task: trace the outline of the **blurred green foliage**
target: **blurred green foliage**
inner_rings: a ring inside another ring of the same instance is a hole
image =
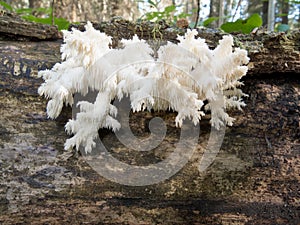
[[[258,14],[254,14],[245,20],[239,19],[234,22],[227,22],[221,25],[221,29],[226,32],[229,33],[236,32],[240,32],[245,34],[249,34],[255,28],[262,26],[262,19],[260,15]]]
[[[154,11],[145,13],[140,19],[144,19],[145,18],[146,20],[155,22],[157,21],[164,20],[169,23],[176,23],[177,20],[182,18],[186,18],[192,15],[192,14],[181,12],[183,13],[177,14],[179,6],[175,5],[166,6],[163,11],[160,11],[158,5],[159,3],[149,0],[147,0],[147,2],[150,8],[154,9]],[[142,0],[137,1],[140,2],[144,3],[146,1]]]
[[[160,1],[144,0],[138,0],[138,2],[147,3],[149,8],[153,10],[151,12],[147,12],[140,18],[155,22],[157,21],[164,20],[171,24],[175,24],[178,19],[183,18],[189,18],[193,14],[183,13],[178,14],[180,6],[175,5],[171,5],[164,8],[164,10],[159,11],[159,5]],[[253,14],[248,18],[244,20],[243,19],[239,19],[234,22],[226,22],[219,27],[224,31],[228,33],[237,32],[248,34],[255,28],[262,26],[262,17],[258,14]],[[219,20],[219,17],[210,17],[202,21],[198,22],[197,26],[209,27],[213,23]],[[190,22],[190,27],[194,27],[195,21]],[[279,26],[279,29],[286,29],[286,27]]]
[[[290,26],[288,24],[284,24],[278,23],[280,24],[276,24],[275,27],[275,31],[280,32],[288,32],[290,30]]]
[[[59,30],[68,29],[70,22],[63,18],[59,18],[55,17],[52,20],[52,8],[14,8],[10,5],[3,1],[0,1],[0,5],[2,6],[8,11],[18,14],[22,18],[27,21],[39,23],[52,25],[52,21],[53,21],[55,26],[56,24]],[[41,16],[35,16],[36,14]]]

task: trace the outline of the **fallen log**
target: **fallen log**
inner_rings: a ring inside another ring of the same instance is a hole
[[[54,40],[62,37],[58,30],[57,26],[37,23],[31,22],[26,21],[22,19],[17,15],[3,11],[0,11],[0,39],[5,37],[7,38],[20,39],[24,38],[28,40],[28,39],[43,40]]]
[[[233,127],[227,128],[221,149],[214,162],[206,171],[200,173],[197,168],[210,133],[210,126],[207,118],[200,122],[201,131],[196,152],[188,163],[175,175],[160,183],[147,186],[136,187],[126,186],[109,181],[95,172],[82,155],[63,151],[63,144],[68,137],[64,130],[64,125],[71,115],[71,108],[65,108],[62,115],[56,120],[49,120],[45,112],[47,101],[37,95],[37,89],[43,81],[37,77],[37,71],[51,67],[61,59],[59,51],[62,40],[50,41],[16,41],[10,40],[0,41],[0,220],[0,224],[83,223],[88,222],[94,224],[108,223],[113,224],[286,224],[299,224],[300,191],[300,122],[299,31],[291,34],[283,34],[235,35],[236,46],[248,48],[251,61],[249,73],[244,79],[243,91],[250,96],[244,100],[247,104],[243,112],[229,112],[236,120]],[[137,152],[125,147],[111,131],[99,131],[101,139],[109,152],[123,162],[134,165],[147,165],[162,160],[173,151],[180,132],[173,124],[175,113],[146,114],[138,113],[130,116],[131,129],[138,135],[149,134],[148,124],[150,119],[156,116],[163,118],[169,129],[165,139],[161,146],[148,152]],[[114,20],[108,23],[94,24],[100,29],[113,36],[115,47],[120,38],[130,38],[135,32],[145,39],[154,38],[153,30],[156,25],[139,24],[135,25],[127,21]],[[182,34],[184,30],[177,31],[161,23],[162,38],[156,34],[155,39],[175,41],[177,32]],[[223,34],[204,31],[200,35],[213,47]]]

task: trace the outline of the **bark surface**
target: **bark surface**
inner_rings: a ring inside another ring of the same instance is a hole
[[[300,100],[299,33],[285,34],[234,35],[236,46],[248,48],[251,60],[249,73],[243,80],[245,84],[241,89],[250,96],[244,100],[247,104],[242,113],[236,110],[228,113],[236,118],[233,128],[228,126],[221,149],[214,162],[205,172],[200,173],[197,168],[210,134],[209,118],[204,118],[200,125],[201,130],[196,151],[189,163],[175,175],[166,181],[153,185],[137,187],[124,186],[107,180],[94,171],[82,155],[64,151],[63,146],[68,136],[64,130],[64,125],[71,116],[71,108],[65,108],[61,116],[55,120],[48,120],[45,111],[47,100],[37,95],[37,89],[43,81],[37,77],[37,71],[51,67],[60,60],[60,46],[63,40],[49,41],[0,41],[0,219],[0,224],[59,224],[63,223],[74,224],[88,223],[95,224],[280,224],[300,224],[300,210]],[[148,152],[137,153],[123,146],[112,132],[99,130],[103,142],[114,156],[127,163],[138,165],[146,165],[163,159],[172,152],[181,130],[174,127],[174,113],[139,113],[131,115],[130,122],[133,132],[141,136],[150,134],[147,125],[152,117],[159,116],[164,119],[168,127],[166,138],[158,148]],[[177,33],[185,32],[169,28],[164,24],[160,24],[157,31],[157,24],[134,24],[121,20],[96,25],[100,29],[115,37],[114,46],[121,37],[129,38],[135,32],[145,39],[154,38],[175,41]],[[223,34],[204,31],[200,34],[213,48]]]
[[[0,11],[0,40],[4,37],[14,39],[28,39],[43,40],[56,39],[61,38],[61,35],[56,26],[49,25],[30,22],[23,20],[19,17],[16,15],[12,13],[8,13],[4,11]]]

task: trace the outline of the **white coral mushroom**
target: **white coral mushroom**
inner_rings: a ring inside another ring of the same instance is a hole
[[[241,97],[245,95],[237,86],[241,85],[240,78],[246,74],[247,70],[246,65],[249,59],[245,50],[233,49],[233,38],[225,35],[214,50],[210,50],[204,40],[200,38],[196,38],[197,30],[187,31],[186,35],[178,38],[179,44],[168,43],[159,49],[157,58],[153,58],[153,51],[146,42],[135,37],[131,40],[123,40],[124,49],[112,49],[108,46],[111,42],[111,37],[94,29],[91,23],[87,23],[85,32],[74,30],[64,32],[64,43],[61,49],[63,62],[57,64],[50,70],[40,71],[39,75],[46,81],[39,87],[39,94],[52,99],[48,102],[47,111],[50,118],[56,118],[60,113],[64,103],[72,106],[74,93],[80,93],[84,95],[90,90],[94,90],[98,92],[95,102],[79,101],[80,111],[75,119],[69,121],[66,125],[66,130],[75,135],[65,142],[65,150],[74,147],[85,146],[85,151],[90,152],[95,145],[94,141],[98,134],[98,129],[106,127],[115,130],[120,129],[120,123],[115,119],[118,109],[110,102],[116,98],[120,99],[129,95],[133,111],[139,111],[147,109],[162,110],[171,109],[178,112],[176,119],[176,125],[180,127],[185,119],[191,119],[196,125],[204,114],[202,108],[204,100],[209,101],[205,108],[211,110],[211,122],[214,127],[218,128],[223,125],[232,125],[233,119],[226,112],[227,108],[235,107],[239,109],[244,105]]]

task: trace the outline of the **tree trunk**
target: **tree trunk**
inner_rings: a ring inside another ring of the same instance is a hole
[[[270,32],[274,31],[275,23],[275,0],[269,0],[268,9],[268,31]]]
[[[251,14],[257,13],[259,14],[263,17],[264,12],[263,14],[264,8],[263,10],[264,4],[267,1],[257,0],[249,0],[247,11],[248,15],[253,15]],[[265,20],[267,24],[267,16],[265,19]],[[266,11],[265,13],[267,13],[267,8]],[[268,6],[268,3],[267,4]]]
[[[33,0],[29,0],[29,8],[34,8],[35,6],[35,4],[33,4],[37,1]]]
[[[284,24],[288,24],[288,20],[289,8],[289,2],[284,0],[281,3],[281,8],[283,16],[282,14],[281,19],[281,23]]]
[[[267,0],[265,1],[263,1],[262,13],[263,25],[263,26],[267,26],[268,22],[268,9],[269,1]]]
[[[192,12],[191,21],[195,22],[196,23],[198,22],[196,21],[198,17],[197,18],[198,6],[198,1],[196,0],[192,0],[191,2],[190,0],[191,8],[190,12]]]
[[[116,0],[110,1],[112,0],[93,0],[89,1],[79,0],[57,0],[56,5],[56,9],[57,13],[56,17],[61,17],[73,22],[88,21],[98,22],[101,21],[106,21],[114,16],[118,16],[122,15],[126,19],[134,20],[138,18],[139,14],[137,7],[137,2],[133,0],[128,0],[122,1]],[[73,13],[67,14],[64,12],[71,12]]]
[[[72,114],[70,107],[65,107],[60,117],[55,120],[48,119],[45,110],[47,100],[37,95],[37,89],[43,81],[37,77],[37,71],[52,67],[55,63],[61,61],[60,52],[61,40],[51,41],[16,41],[10,40],[0,41],[0,211],[0,224],[79,224],[83,223],[98,224],[242,224],[299,224],[300,188],[300,141],[300,68],[299,64],[300,56],[300,31],[289,34],[234,35],[235,46],[248,49],[251,60],[249,73],[243,80],[242,90],[250,96],[244,99],[247,104],[242,112],[233,110],[228,113],[236,119],[233,126],[227,128],[221,149],[214,162],[206,171],[200,173],[197,168],[210,134],[209,114],[201,122],[201,131],[195,153],[187,164],[177,174],[162,182],[147,186],[126,186],[109,181],[93,170],[83,155],[63,150],[64,141],[68,138],[64,126]],[[130,121],[132,131],[149,135],[149,120],[157,116],[163,118],[168,128],[163,144],[153,150],[145,152],[138,152],[125,147],[112,132],[100,130],[100,136],[109,153],[125,163],[136,165],[147,165],[163,159],[173,152],[181,131],[173,125],[174,112],[160,113],[143,112],[131,114]],[[114,46],[120,38],[131,38],[134,32],[144,39],[153,38],[154,24],[146,23],[136,25],[126,21],[116,20],[94,26],[114,37]],[[162,39],[174,42],[178,34],[182,34],[182,30],[170,29],[166,24],[161,24]],[[210,47],[214,48],[223,34],[201,31],[199,36],[205,38]]]
[[[227,16],[231,17],[233,14],[233,0],[227,0],[226,3],[224,10],[224,14],[227,18]]]
[[[217,17],[219,16],[218,11],[219,13],[219,1],[217,0],[210,0],[210,8],[209,17]],[[216,27],[219,25],[215,22],[213,22],[212,24],[211,22],[211,27],[217,28]]]
[[[224,0],[219,0],[219,16],[218,14],[219,18],[218,23],[218,27],[221,27],[222,23],[223,25],[224,19]]]
[[[46,1],[34,0],[29,0],[28,3],[29,3],[28,7],[33,9],[36,8],[50,7],[51,3],[50,1]]]

